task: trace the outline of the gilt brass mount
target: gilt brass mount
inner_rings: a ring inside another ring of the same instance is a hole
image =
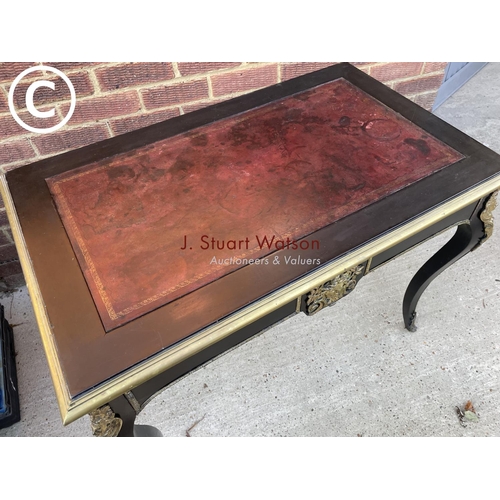
[[[355,287],[359,278],[363,273],[365,268],[365,264],[360,264],[351,268],[320,286],[312,290],[308,295],[306,304],[307,308],[307,315],[313,315],[325,307],[333,304],[352,291]]]

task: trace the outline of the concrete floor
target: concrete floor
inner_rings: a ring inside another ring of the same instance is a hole
[[[453,233],[449,231],[422,245],[364,278],[353,293],[332,307],[313,317],[299,315],[271,329],[174,384],[150,403],[138,418],[138,423],[156,425],[165,436],[183,436],[194,423],[202,419],[190,432],[192,436],[499,436],[500,429],[500,233],[499,229],[479,251],[466,256],[433,282],[420,301],[417,333],[409,333],[402,327],[401,302],[406,286],[415,272]],[[22,417],[22,422],[0,432],[0,436],[91,436],[87,417],[66,427],[62,426],[44,354],[27,292],[24,288],[11,295],[0,297],[7,317],[14,326]],[[500,152],[500,64],[489,64],[435,113],[496,151]],[[462,428],[455,413],[455,406],[464,404],[471,399],[479,415],[479,421]]]

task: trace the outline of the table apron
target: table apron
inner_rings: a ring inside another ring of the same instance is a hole
[[[366,274],[385,264],[423,242],[461,223],[467,223],[474,212],[478,202],[476,201],[456,212],[418,233],[400,242],[388,249],[372,257],[365,274]]]

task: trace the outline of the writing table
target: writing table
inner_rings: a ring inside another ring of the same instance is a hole
[[[340,64],[216,105],[8,172],[1,180],[2,192],[36,315],[64,424],[90,413],[94,435],[134,435],[134,417],[154,395],[175,380],[273,324],[299,312],[314,314],[351,292],[363,276],[412,247],[449,227],[458,226],[454,237],[420,269],[410,283],[403,301],[404,327],[414,332],[417,300],[433,278],[465,254],[481,245],[491,234],[495,193],[500,187],[500,156],[350,65]],[[135,427],[136,433],[156,430]]]

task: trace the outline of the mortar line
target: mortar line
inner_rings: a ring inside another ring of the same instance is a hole
[[[96,75],[94,71],[95,67],[89,67],[88,72],[89,78],[94,88],[94,95],[100,96],[102,94],[98,80]]]
[[[112,130],[109,123],[109,119],[108,121],[107,119],[105,123],[107,128],[110,135],[110,137],[115,137],[115,135]]]
[[[171,62],[174,74],[174,78],[180,78],[182,76],[178,68],[178,63],[176,62]]]
[[[40,156],[40,152],[36,146],[36,145],[32,140],[33,137],[29,136],[31,137],[26,137],[27,140],[31,146],[34,151],[36,156],[34,157],[38,159],[41,155]]]
[[[212,83],[211,77],[209,76],[207,76],[208,93],[209,99],[214,99]]]

